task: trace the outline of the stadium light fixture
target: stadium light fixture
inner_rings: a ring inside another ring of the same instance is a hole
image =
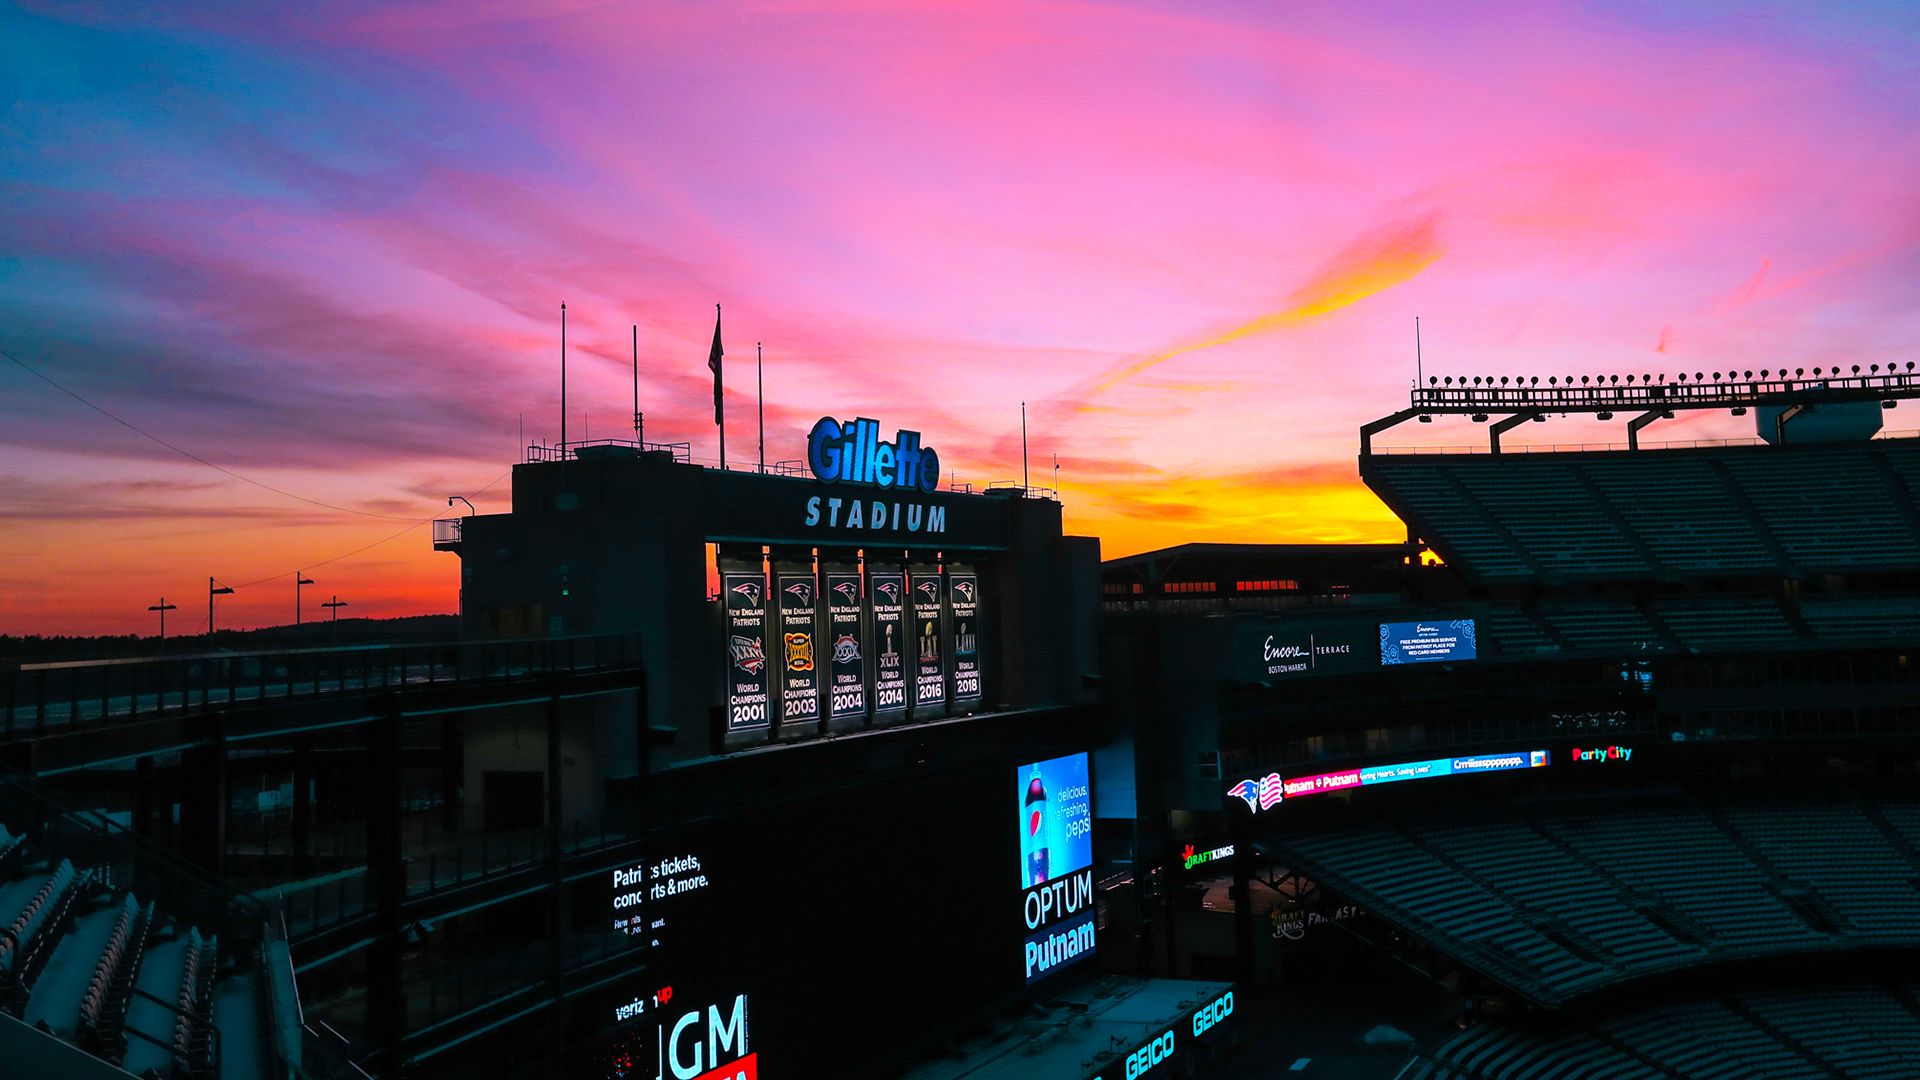
[[[1603,421],[1608,421],[1612,419],[1614,414],[1612,412],[1602,411],[1597,414],[1597,419]]]
[[[1485,423],[1488,419],[1488,415],[1483,412],[1478,412],[1471,415],[1472,421],[1476,423]]]

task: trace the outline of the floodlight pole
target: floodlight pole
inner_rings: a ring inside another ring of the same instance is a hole
[[[152,605],[147,608],[148,612],[159,612],[159,633],[161,649],[164,651],[166,637],[165,630],[166,611],[177,609],[177,605],[169,604],[163,596],[156,605]]]

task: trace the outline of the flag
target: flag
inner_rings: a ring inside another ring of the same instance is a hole
[[[723,423],[722,372],[723,351],[721,333],[720,308],[716,303],[716,324],[708,361],[708,365],[714,376],[714,407],[716,424]]]
[[[1271,773],[1260,781],[1258,799],[1261,809],[1268,809],[1283,800],[1283,787],[1280,775]]]

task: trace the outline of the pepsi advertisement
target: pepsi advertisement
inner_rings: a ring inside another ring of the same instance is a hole
[[[1382,666],[1419,663],[1473,660],[1477,658],[1476,630],[1473,619],[1457,620],[1435,620],[1381,624],[1380,629],[1380,653]]]
[[[850,570],[830,569],[824,579],[828,616],[826,642],[828,657],[828,728],[834,731],[854,730],[864,725],[867,708],[863,610],[860,575]]]
[[[1022,905],[1026,936],[1023,945],[1025,981],[1029,983],[1094,955],[1095,918],[1092,861],[1092,808],[1088,754],[1079,753],[1020,767],[1016,776],[1020,834]]]
[[[949,576],[950,609],[953,621],[952,655],[953,659],[953,695],[956,709],[977,709],[982,697],[979,651],[979,587],[977,575],[957,568]]]
[[[945,622],[941,591],[942,584],[938,570],[933,568],[915,568],[911,580],[917,659],[915,671],[915,717],[944,715],[946,699],[944,652]]]
[[[771,724],[767,646],[767,612],[765,602],[765,576],[759,572],[730,571],[720,574],[727,662],[725,727],[728,734],[769,729]]]
[[[815,579],[809,566],[806,570],[778,569],[775,576],[781,627],[780,669],[781,737],[818,734],[820,726],[820,681],[818,672]]]
[[[870,565],[868,581],[873,623],[874,672],[872,686],[874,723],[878,725],[900,722],[907,714],[909,689],[908,670],[905,661],[910,642],[906,617],[906,584],[904,575],[897,570],[873,570]]]

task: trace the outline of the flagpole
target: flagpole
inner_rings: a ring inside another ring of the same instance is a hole
[[[561,303],[561,383],[562,411],[560,433],[561,455],[564,462],[567,427],[567,381],[566,358],[566,303]]]
[[[764,391],[762,344],[756,341],[756,369],[758,408],[759,446],[759,471],[764,474],[765,470],[764,449]]]
[[[720,367],[715,365],[716,420],[719,431],[719,445],[720,467],[723,472],[726,468],[725,445],[723,379]],[[717,345],[720,340],[721,305],[716,303],[716,324],[715,341]]]

